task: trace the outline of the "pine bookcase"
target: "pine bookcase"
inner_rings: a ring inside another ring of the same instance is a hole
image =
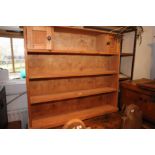
[[[117,105],[119,73],[120,53],[120,46],[119,39],[117,38],[115,33],[109,33],[104,31],[80,28],[59,26],[29,26],[24,28],[25,51],[26,63],[26,76],[28,100],[29,124],[29,128],[54,128],[62,125],[71,119],[78,118],[83,120],[117,111]]]

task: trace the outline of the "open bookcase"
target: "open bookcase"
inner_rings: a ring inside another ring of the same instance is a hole
[[[26,58],[27,88],[28,96],[29,128],[51,128],[63,125],[64,124],[71,119],[78,118],[83,120],[117,111],[117,102],[118,90],[119,72],[120,50],[120,44],[115,33],[110,33],[98,30],[80,28],[56,26],[52,27],[37,27],[24,27],[25,51]]]

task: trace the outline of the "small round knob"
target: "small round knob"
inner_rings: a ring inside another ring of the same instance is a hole
[[[110,45],[110,41],[109,42],[108,40],[107,45]]]
[[[47,39],[49,42],[51,40],[51,36],[48,36]]]

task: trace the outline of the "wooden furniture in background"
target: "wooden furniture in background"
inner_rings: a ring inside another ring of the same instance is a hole
[[[15,121],[11,122],[8,122],[8,124],[7,129],[21,129],[21,121]]]
[[[141,80],[129,81],[125,81],[121,83],[121,98],[120,103],[122,107],[125,103],[126,105],[133,104],[138,105],[141,109],[142,110],[144,119],[153,123],[155,123],[155,93],[154,91],[150,91],[146,89],[141,88],[141,85],[147,83],[151,82],[150,81],[149,79],[139,79]]]
[[[120,114],[118,113],[120,112],[115,112],[117,113],[112,113],[100,116],[97,116],[97,117],[86,120],[84,122],[86,125],[86,127],[90,127],[92,129],[121,129],[122,125],[122,119]]]
[[[120,44],[115,33],[108,33],[104,31],[71,27],[63,27],[56,26],[52,27],[24,27],[25,50],[26,58],[27,88],[28,94],[29,128],[51,128],[63,125],[68,121],[72,119],[79,119],[84,120],[90,118],[117,111],[117,104],[118,88],[119,74]]]

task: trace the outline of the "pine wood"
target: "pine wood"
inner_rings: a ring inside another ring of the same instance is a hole
[[[35,96],[31,97],[31,104],[35,104],[44,102],[55,101],[68,99],[87,96],[93,95],[106,93],[113,92],[117,91],[115,89],[106,87],[107,88],[101,88],[89,90],[84,90],[72,92],[62,93],[47,95]]]
[[[32,120],[35,119],[47,117],[58,116],[56,115],[71,113],[77,111],[86,110],[84,109],[94,108],[99,106],[110,105],[116,107],[118,106],[114,105],[116,98],[116,96],[117,92],[108,92],[110,93],[93,95],[88,96],[75,98],[63,100],[47,102],[35,104],[31,104],[31,110]]]
[[[111,71],[107,71],[100,70],[96,71],[87,71],[83,72],[85,71],[81,72],[83,71],[73,72],[68,72],[62,73],[64,72],[53,73],[49,74],[51,73],[44,73],[44,75],[39,75],[41,74],[37,75],[33,75],[31,76],[30,74],[30,79],[46,79],[53,78],[68,77],[75,77],[86,76],[101,75],[110,75],[117,74],[117,72],[115,70]]]
[[[26,60],[27,82],[29,117],[29,128],[48,128],[55,127],[59,125],[63,125],[70,119],[77,117],[81,119],[85,119],[111,112],[117,111],[118,84],[118,80],[120,52],[119,41],[117,38],[115,33],[107,33],[104,31],[72,27],[62,27],[58,26],[38,27],[33,26],[31,27],[24,27],[25,50]],[[48,39],[50,35],[51,39]]]
[[[108,56],[110,57],[105,56],[99,57],[101,56],[87,56],[73,55],[67,56],[69,55],[29,55],[28,60],[28,67],[33,69],[29,70],[29,74],[30,78],[44,77],[52,77],[60,76],[60,77],[65,75],[63,74],[69,75],[67,74],[77,75],[90,75],[96,72],[99,72],[103,74],[105,73],[106,74],[112,72],[112,73],[116,72],[118,60],[117,60],[116,56]]]
[[[32,121],[32,128],[50,128],[61,125],[62,124],[63,124],[68,121],[75,118],[82,119],[80,120],[86,119],[97,116],[97,115],[101,115],[111,112],[109,113],[116,112],[117,110],[117,108],[109,105],[103,105],[105,106],[95,107],[97,108],[92,108],[85,110],[83,110],[71,113],[61,115],[61,114],[57,116],[49,117],[42,118],[38,119]]]
[[[72,54],[78,55],[76,54],[81,55],[106,55],[104,56],[108,55],[106,56],[111,55],[117,55],[120,53],[114,52],[106,52],[102,50],[98,51],[100,50],[74,50],[76,49],[72,50],[67,50],[69,49],[65,50],[58,50],[52,49],[54,50],[44,49],[38,49],[40,50],[36,49],[31,49],[27,52],[29,53],[36,54],[34,53],[38,53],[42,54],[40,53],[53,54],[63,54],[74,55]]]
[[[100,75],[98,76],[94,75],[96,76],[77,77],[73,77],[59,78],[46,79],[32,80],[29,82],[30,92],[31,97],[36,96],[53,94],[62,93],[72,92],[84,90],[100,89],[107,88],[116,88],[116,75],[108,75],[104,76]]]
[[[47,38],[49,36],[51,36],[52,38],[53,32],[53,28],[49,27],[44,27],[46,26],[42,27],[38,26],[32,27],[34,26],[31,26],[27,27],[27,48],[30,49],[52,49],[52,40],[48,41]]]

